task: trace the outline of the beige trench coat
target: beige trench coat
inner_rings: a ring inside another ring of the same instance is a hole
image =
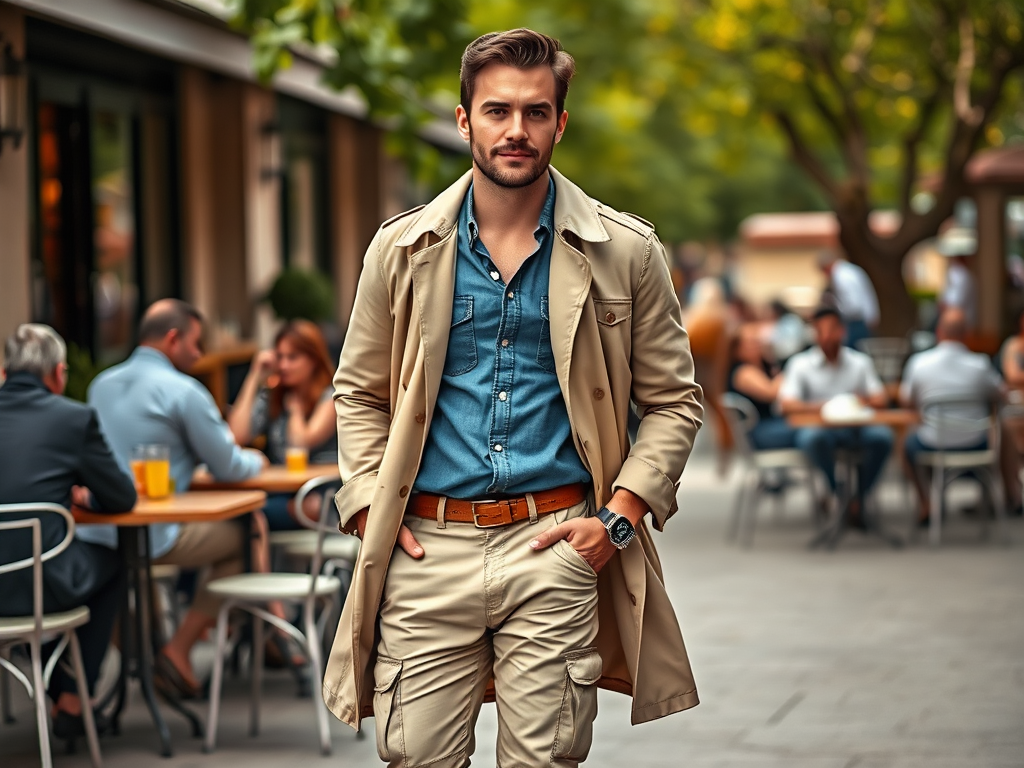
[[[387,568],[419,466],[442,375],[451,320],[459,211],[471,179],[469,173],[429,204],[385,222],[368,248],[335,384],[341,475],[345,483],[336,499],[343,527],[362,507],[370,512],[352,583],[327,666],[323,690],[326,705],[340,719],[355,727],[372,709],[377,616]],[[660,530],[675,510],[678,481],[701,423],[701,397],[662,246],[648,223],[602,206],[552,168],[556,191],[554,243],[551,256],[549,300],[551,339],[557,374],[579,453],[592,476],[595,501],[602,506],[619,486],[635,492],[651,506],[654,526]],[[635,542],[613,557],[599,575],[599,649],[604,665],[600,686],[633,695],[632,723],[644,722],[697,705],[698,698],[680,630],[664,586],[660,563],[648,530],[642,525]],[[631,451],[626,422],[632,396],[642,418],[638,438]]]

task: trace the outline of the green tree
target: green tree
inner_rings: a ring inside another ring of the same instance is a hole
[[[1024,68],[1024,10],[1017,0],[710,0],[686,3],[680,19],[700,53],[710,93],[735,93],[752,104],[751,116],[771,119],[785,139],[793,159],[821,190],[840,221],[841,243],[851,259],[865,268],[879,292],[885,329],[902,332],[914,322],[914,308],[902,280],[902,259],[914,244],[934,235],[965,191],[965,165],[980,146],[1001,143],[1014,118],[1021,119],[1021,73]],[[870,212],[881,204],[897,207],[903,221],[892,237],[880,237],[867,225]],[[914,195],[924,174],[933,178],[935,191],[930,205],[914,205]]]

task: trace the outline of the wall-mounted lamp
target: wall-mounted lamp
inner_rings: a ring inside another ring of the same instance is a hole
[[[261,159],[260,178],[265,181],[282,178],[285,174],[281,158],[281,127],[279,123],[271,121],[260,126],[261,142]]]
[[[25,131],[26,76],[23,62],[15,57],[10,43],[6,43],[0,53],[0,152],[2,152],[4,140],[12,138],[15,149],[19,147]]]

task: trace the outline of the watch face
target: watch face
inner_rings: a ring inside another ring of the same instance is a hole
[[[628,519],[619,517],[609,530],[609,535],[613,544],[620,545],[626,543],[634,533],[634,529]]]

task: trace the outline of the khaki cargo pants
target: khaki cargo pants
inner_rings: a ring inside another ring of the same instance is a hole
[[[538,532],[585,513],[589,505],[584,502],[574,507],[503,527],[481,529],[467,523],[449,523],[440,529],[437,522],[409,516],[404,519],[424,549],[424,557],[417,562],[397,547],[391,559],[380,610],[379,658],[374,670],[375,684],[374,707],[378,752],[390,766],[448,768],[468,766],[475,747],[474,729],[488,680],[494,674],[498,718],[497,761],[499,768],[573,767],[586,758],[590,747],[602,661],[593,645],[597,631],[597,577],[583,558],[564,539],[546,550],[532,551],[527,544]]]

